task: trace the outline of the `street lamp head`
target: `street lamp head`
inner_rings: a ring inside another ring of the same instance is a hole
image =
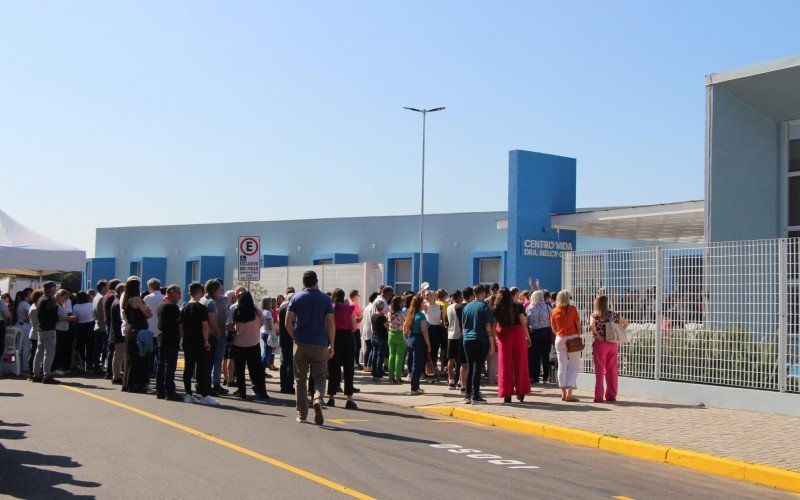
[[[409,110],[417,112],[423,112],[422,110],[410,107],[404,107],[403,109]]]
[[[439,107],[435,108],[427,110],[427,112],[433,112],[440,111],[445,109],[445,107]]]

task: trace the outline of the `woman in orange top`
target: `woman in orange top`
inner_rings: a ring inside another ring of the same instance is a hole
[[[558,363],[558,382],[562,392],[562,401],[578,401],[572,394],[580,367],[581,351],[567,352],[567,340],[580,337],[581,327],[581,321],[577,310],[574,306],[570,305],[571,293],[565,289],[557,293],[555,308],[551,313],[551,326],[556,335],[555,345]]]

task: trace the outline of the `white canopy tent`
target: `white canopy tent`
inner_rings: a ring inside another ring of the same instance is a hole
[[[86,252],[70,246],[50,239],[27,228],[0,209],[0,273],[39,277],[57,272],[83,272],[86,258]]]

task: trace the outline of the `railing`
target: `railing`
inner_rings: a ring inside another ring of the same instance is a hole
[[[659,246],[609,250],[570,252],[563,256],[563,287],[572,291],[574,304],[581,313],[587,345],[583,358],[583,371],[592,372],[591,339],[588,324],[595,296],[601,291],[609,296],[611,307],[629,320],[629,343],[620,346],[620,372],[622,376],[800,393],[800,239],[774,239],[716,243],[701,245]]]

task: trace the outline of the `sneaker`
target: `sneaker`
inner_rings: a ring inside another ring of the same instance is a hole
[[[524,394],[520,394],[522,395],[517,395],[517,397],[516,397],[519,402],[524,402],[525,396]]]
[[[295,420],[296,420],[297,423],[307,423],[306,417],[305,417],[298,415]]]
[[[172,395],[167,395],[165,399],[169,401],[181,402],[184,401],[184,398],[181,398],[179,395],[175,394],[170,394]]]
[[[474,404],[485,404],[488,402],[483,397],[479,396],[474,398],[473,397],[472,402]]]
[[[462,404],[472,404],[472,400],[469,398],[465,398],[462,402]]]
[[[156,399],[166,399],[166,394],[164,393],[157,393],[156,397],[158,398]]]
[[[364,366],[363,365],[359,363],[360,364],[356,364],[355,367],[356,370],[363,370],[364,368]]]
[[[361,389],[357,388],[353,388],[353,392],[356,393],[360,393],[361,391]]]
[[[199,404],[211,406],[218,406],[220,405],[219,401],[218,401],[211,396],[209,395],[208,395],[201,398],[197,401]]]
[[[348,400],[345,405],[345,407],[346,409],[357,410],[358,408],[356,404],[353,400]]]
[[[229,394],[230,391],[229,391],[221,386],[217,386],[214,388],[219,395],[225,395]]]
[[[187,403],[194,403],[198,400],[191,394],[186,394],[184,398],[184,402]]]
[[[60,377],[65,375],[66,374],[64,371],[60,370],[54,370],[52,373],[53,376],[57,376]]]
[[[115,385],[122,385],[123,382],[121,378],[114,378],[116,379],[112,379],[112,384]]]
[[[333,397],[330,397],[327,402],[326,405],[326,406],[331,407],[335,407],[335,401]]]
[[[411,393],[413,395],[421,395],[425,393],[425,391],[421,389],[417,389],[419,390],[412,390]]]
[[[318,402],[313,403],[314,416],[314,420],[315,424],[319,426],[323,425],[324,421],[321,404]]]
[[[43,378],[41,375],[37,375],[33,377],[32,377],[31,381],[34,382],[39,383],[43,382]]]
[[[506,403],[511,403],[511,397],[509,396],[507,396],[503,398],[503,402]]]
[[[450,384],[449,382],[448,389],[451,390],[455,390],[457,389],[456,384],[451,382]]]
[[[50,384],[55,385],[60,383],[60,382],[52,377],[44,377],[42,381],[43,384]]]
[[[460,392],[462,393],[466,393],[466,387],[462,386],[460,387],[459,388]]]

